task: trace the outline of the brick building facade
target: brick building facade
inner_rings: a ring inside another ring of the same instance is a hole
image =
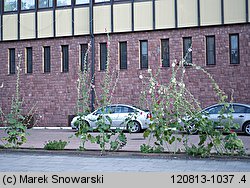
[[[112,26],[110,32],[108,30],[110,41],[105,33],[92,32],[90,24],[90,34],[75,35],[71,36],[38,37],[30,38],[5,40],[3,28],[0,44],[0,85],[3,83],[0,90],[1,106],[4,112],[8,112],[14,90],[16,78],[16,74],[11,74],[10,61],[11,57],[10,52],[14,48],[15,64],[18,60],[18,54],[22,54],[20,82],[21,95],[24,100],[24,106],[26,110],[36,103],[37,110],[36,115],[39,126],[68,126],[68,115],[75,114],[76,110],[77,94],[77,83],[79,67],[79,62],[81,51],[80,46],[94,41],[88,57],[88,63],[94,66],[95,84],[97,96],[100,94],[101,82],[106,71],[100,70],[101,49],[101,44],[109,42],[110,59],[111,67],[118,67],[119,71],[119,77],[112,101],[114,103],[124,103],[138,106],[142,85],[138,75],[147,75],[148,67],[154,71],[159,69],[163,83],[169,81],[171,74],[171,63],[175,60],[180,61],[184,53],[184,39],[189,38],[192,42],[192,62],[207,70],[214,78],[223,91],[230,97],[233,89],[234,102],[250,103],[250,25],[247,18],[243,23],[216,24],[200,26],[189,26],[157,29],[157,24],[151,29],[135,30],[136,26],[132,26],[132,31],[116,32],[112,31]],[[187,67],[187,76],[185,80],[186,85],[199,101],[203,107],[213,104],[217,101],[209,79],[198,70]],[[215,61],[210,64],[207,62],[208,54],[207,42],[210,35],[214,40],[214,48]],[[126,42],[126,68],[119,69],[120,61],[120,42]],[[140,45],[143,40],[147,42],[147,68],[142,68],[141,63],[142,50]],[[168,64],[163,66],[162,61],[162,40],[168,40]],[[44,55],[45,47],[50,47],[50,71],[45,72],[44,63],[45,59]],[[63,52],[62,47],[67,46],[68,60],[68,67],[66,71],[62,70]],[[27,53],[28,48],[32,49],[32,61],[31,72],[28,74]],[[232,59],[232,53],[236,51],[237,55],[236,64]],[[6,16],[3,11],[1,15],[1,20]],[[4,27],[3,21],[1,21],[2,27]],[[89,7],[94,6],[91,2]],[[112,1],[110,7],[114,6]],[[200,20],[198,25],[203,23]],[[236,35],[236,39],[231,37]]]

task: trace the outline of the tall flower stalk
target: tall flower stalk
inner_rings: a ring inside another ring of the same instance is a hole
[[[15,93],[12,98],[10,113],[6,115],[2,113],[3,118],[4,120],[4,124],[6,128],[5,131],[6,132],[8,136],[4,137],[3,140],[7,141],[6,146],[7,147],[11,147],[16,148],[18,147],[27,141],[26,136],[26,134],[27,124],[31,122],[25,121],[25,117],[22,114],[22,105],[23,101],[20,97],[20,76],[21,68],[22,54],[18,54],[18,62],[16,70],[17,70],[16,77]]]

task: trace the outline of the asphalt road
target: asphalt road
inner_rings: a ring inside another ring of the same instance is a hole
[[[193,159],[171,158],[143,157],[138,157],[128,156],[124,157],[96,156],[88,156],[72,154],[60,154],[52,152],[53,153],[41,153],[31,152],[27,153],[23,152],[16,152],[0,151],[0,172],[250,172],[250,160],[224,159],[210,160],[212,159]]]

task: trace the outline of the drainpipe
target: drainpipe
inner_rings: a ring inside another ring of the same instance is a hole
[[[89,19],[90,29],[91,45],[92,49],[91,52],[91,72],[92,84],[95,85],[95,76],[94,78],[95,72],[95,44],[94,31],[93,14],[93,0],[90,0],[89,11]],[[95,98],[95,94],[94,89],[95,88],[91,87],[91,111],[94,111],[95,107],[94,108]]]

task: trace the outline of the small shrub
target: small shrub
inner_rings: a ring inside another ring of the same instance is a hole
[[[142,144],[140,147],[140,151],[143,153],[160,153],[164,152],[164,148],[160,146],[157,146],[153,147],[149,145],[145,144]]]
[[[55,141],[49,141],[44,145],[44,149],[49,150],[63,150],[68,143],[68,142],[60,140],[59,141],[53,140]]]
[[[204,158],[205,157],[209,157],[211,152],[212,145],[204,146],[205,145],[199,146],[192,145],[191,147],[186,147],[186,151],[188,155],[195,156],[199,156]]]

